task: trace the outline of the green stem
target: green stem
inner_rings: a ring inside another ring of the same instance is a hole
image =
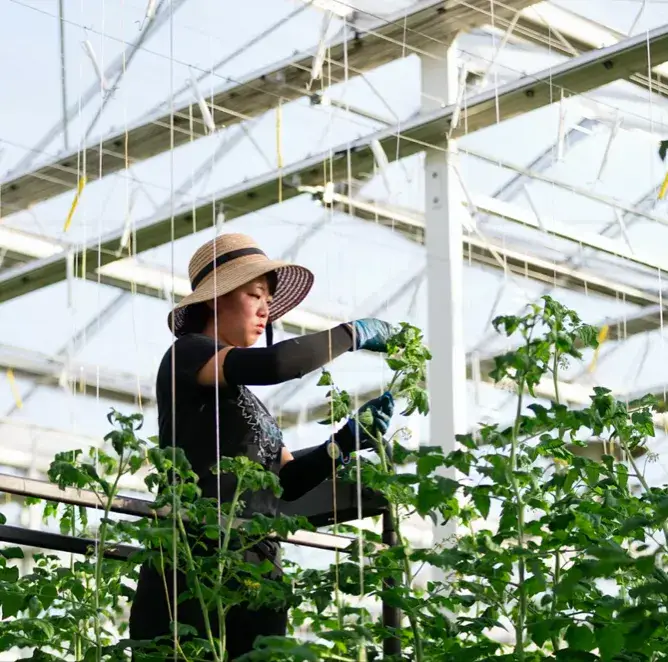
[[[558,405],[560,402],[559,390],[558,371],[558,361],[559,353],[556,349],[553,359],[553,366],[552,370],[553,376],[553,381],[555,396],[555,401]]]
[[[400,529],[399,506],[391,503],[389,512],[393,530],[396,534],[399,545],[404,549],[403,560],[406,590],[410,592],[413,579],[410,565],[410,561],[406,553],[407,547]],[[407,615],[413,636],[414,644],[415,662],[423,662],[424,659],[422,641],[418,623],[413,613],[409,612]],[[390,471],[385,452],[382,434],[378,433],[376,436],[377,446],[382,468],[385,473],[389,475]]]
[[[524,386],[525,385],[523,377],[518,384],[518,399],[515,420],[512,433],[511,454],[511,485],[516,498],[518,529],[518,543],[520,548],[524,550],[524,506],[521,493],[515,473],[517,469],[517,461],[519,428],[521,423],[521,416]],[[519,603],[515,628],[516,641],[515,646],[515,653],[518,657],[520,662],[524,660],[524,632],[527,610],[527,601],[525,585],[525,562],[523,556],[519,557],[518,564],[519,584],[518,588],[519,596]]]
[[[169,592],[164,571],[165,567],[164,558],[164,554],[162,545],[161,543],[159,548],[161,560],[161,571],[160,575],[162,580],[165,597],[165,603],[166,603],[170,621],[174,621],[174,617],[169,596]],[[189,662],[189,659],[183,650],[177,636],[175,639],[175,645],[178,652],[182,657],[185,662]]]
[[[219,577],[214,592],[216,596],[216,601],[219,624],[220,656],[222,660],[225,660],[226,639],[226,611],[220,601],[218,589],[222,586],[223,568],[223,563],[219,563]],[[227,553],[228,549],[235,517],[236,508],[240,498],[243,481],[243,475],[237,477],[237,482],[230,506],[230,513],[225,527],[223,541],[221,550],[223,555]]]
[[[557,588],[560,581],[561,567],[561,561],[559,549],[557,548],[555,555],[553,583],[553,595],[551,607],[551,617],[555,618],[557,610]],[[560,404],[558,383],[558,371],[559,351],[555,349],[552,368],[554,389],[555,393],[555,403]],[[555,654],[560,648],[560,642],[558,636],[552,635],[551,640]],[[561,488],[557,485],[556,492],[556,501],[559,501],[561,497]]]
[[[396,382],[398,381],[399,376],[401,373],[401,371],[396,371],[393,376],[393,377],[388,386],[386,390],[392,393]]]
[[[634,472],[646,493],[650,493],[650,487],[645,478],[641,473],[633,457],[630,449],[626,441],[619,436],[620,442],[628,458]],[[662,525],[662,529],[666,544],[664,548],[668,547],[668,525],[664,522]]]
[[[215,662],[221,662],[221,661],[215,650],[215,645],[210,623],[209,614],[202,592],[200,583],[197,577],[194,560],[188,541],[186,531],[180,513],[176,513],[177,523],[180,534],[185,542],[184,547],[188,568],[193,574],[195,593],[201,608],[205,626],[207,638],[211,647]]]
[[[98,553],[96,558],[95,575],[95,607],[96,611],[95,620],[96,660],[100,662],[102,654],[102,645],[100,637],[100,628],[99,597],[101,589],[101,580],[108,526],[108,519],[111,509],[112,504],[117,492],[119,483],[125,469],[122,456],[119,459],[118,471],[106,500],[102,522],[101,521],[99,532]]]

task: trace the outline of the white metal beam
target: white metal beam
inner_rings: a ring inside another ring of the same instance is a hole
[[[61,489],[54,483],[24,478],[0,473],[0,492],[20,496],[25,496],[88,508],[100,508],[101,504],[98,495],[90,490],[78,490],[74,488]],[[337,551],[350,551],[356,547],[357,538],[317,531],[298,530],[282,538],[276,534],[271,534],[287,543]],[[134,516],[152,516],[157,513],[151,506],[153,500],[118,495],[112,500],[110,507],[111,512]],[[238,517],[234,523],[240,527],[246,520]],[[148,493],[145,485],[141,492]],[[377,545],[377,550],[383,547]]]
[[[575,184],[570,184],[540,172],[533,171],[500,158],[486,154],[475,149],[467,148],[460,151],[481,161],[519,174],[535,180],[543,182],[577,195],[600,203],[630,216],[638,216],[657,223],[668,225],[668,219],[649,210],[643,205],[633,205],[596,192],[589,188]]]
[[[590,132],[599,124],[596,120],[585,118],[565,134],[564,141],[565,150],[570,150],[578,143],[590,137]],[[531,176],[517,173],[509,181],[504,184],[491,196],[504,201],[509,201],[519,195],[525,185],[531,182]],[[558,144],[556,143],[546,149],[527,166],[527,170],[531,173],[542,173],[554,165]]]
[[[628,302],[651,307],[660,301],[658,293],[645,291],[590,273],[534,257],[503,243],[492,240],[486,243],[475,237],[463,237],[463,251],[466,259],[493,268],[501,268],[493,253],[503,259],[504,267],[523,276],[567,288],[592,292],[615,298],[623,295]],[[162,298],[173,293],[177,301],[191,291],[186,276],[174,275],[168,270],[146,265],[133,258],[126,258],[91,271],[87,276],[93,283],[98,281],[124,289]],[[331,196],[331,202],[343,211],[374,222],[385,223],[414,241],[424,242],[424,215],[410,209],[394,207],[334,192]],[[57,242],[24,232],[0,227],[0,248],[6,248],[24,260],[45,255],[65,254],[66,249]],[[597,250],[605,250],[614,255],[626,256],[650,268],[666,269],[664,265],[639,253],[632,255],[624,245],[597,235],[578,233],[546,219],[550,227],[560,236],[582,245],[590,245]],[[533,215],[512,205],[477,195],[473,201],[477,208],[535,228],[537,221]],[[283,326],[288,332],[301,333],[322,330],[330,327],[333,321],[298,308],[283,319]],[[321,197],[322,187],[313,187],[308,191]]]
[[[430,396],[429,438],[439,444],[446,456],[456,449],[456,434],[466,434],[467,388],[464,331],[463,276],[464,269],[462,250],[464,217],[470,213],[462,205],[463,193],[455,171],[456,139],[452,138],[447,143],[445,150],[426,149],[424,165],[425,197],[424,229],[427,269],[428,307],[428,328],[432,355],[427,380]],[[457,103],[460,74],[456,49],[453,43],[432,49],[437,58],[421,57],[421,72],[422,112],[426,114],[438,107],[439,99],[448,105]],[[454,521],[433,527],[434,544],[448,543],[455,532]],[[443,578],[442,572],[438,571],[436,578]]]
[[[224,203],[228,219],[236,218],[276,203],[279,198],[279,176],[283,182],[281,199],[286,200],[300,194],[302,186],[322,184],[324,168],[336,180],[371,171],[374,161],[372,146],[380,143],[392,160],[403,157],[431,148],[442,148],[453,117],[459,110],[455,104],[404,121],[396,127],[386,129],[284,168],[281,173],[273,172],[229,188],[204,201],[177,210],[174,216],[149,218],[136,227],[134,252],[139,253],[196,231],[213,226],[214,203]],[[541,73],[471,98],[465,104],[466,119],[450,137],[457,138],[465,129],[470,132],[552,103],[555,87],[563,87],[574,94],[582,93],[623,77],[643,67],[649,54],[653,61],[668,61],[668,26],[664,26],[641,37],[630,39],[611,47],[581,56]],[[0,276],[0,302],[64,279],[66,272],[64,256],[57,255],[22,267],[9,270]],[[103,266],[117,260],[121,233],[113,232],[105,237],[92,241],[80,250],[77,259],[87,252],[86,264],[99,260]]]
[[[61,50],[61,59],[63,95],[63,107],[62,122],[56,122],[46,133],[43,137],[34,143],[32,149],[16,165],[14,172],[22,173],[28,170],[54,139],[63,132],[66,139],[68,124],[75,117],[94,99],[100,97],[100,85],[97,81],[92,84],[84,91],[77,95],[76,101],[68,108],[65,99],[65,53]],[[116,88],[137,55],[141,52],[143,45],[152,34],[182,7],[186,0],[175,0],[171,4],[168,11],[161,11],[166,0],[161,0],[157,8],[155,17],[146,23],[135,41],[127,45],[124,51],[111,62],[104,72],[105,79],[113,80],[112,91]],[[86,139],[90,136],[91,132],[110,100],[115,98],[111,92],[102,100],[94,119],[88,127],[86,133]],[[64,24],[61,1],[59,5],[60,25],[60,40],[64,40]],[[70,149],[66,140],[64,153],[68,153]]]
[[[150,404],[154,399],[153,380],[131,373],[80,363],[75,360],[69,367],[65,356],[51,356],[32,350],[5,345],[0,345],[0,367],[13,370],[17,376],[23,376],[36,379],[42,385],[61,386],[70,392],[75,391],[90,393],[126,402]]]
[[[70,337],[57,353],[56,357],[65,361],[65,365],[69,365],[69,356],[77,353],[85,342],[89,342],[104,326],[109,320],[128,300],[131,296],[129,292],[122,291],[106,305],[85,325]],[[4,416],[9,417],[22,407],[37,393],[44,374],[30,385],[28,389],[21,393],[21,400],[14,402],[6,412]],[[61,375],[66,376],[66,368],[61,369]],[[84,383],[84,388],[88,389]],[[133,398],[134,401],[137,394]]]
[[[590,232],[578,231],[547,216],[536,217],[535,212],[488,196],[474,196],[473,202],[478,212],[487,214],[570,241],[582,246],[595,249],[596,251],[621,258],[648,269],[668,271],[668,261],[658,260],[653,256],[644,253],[640,248],[636,251],[632,252],[624,242],[618,239],[614,239]]]
[[[513,30],[513,35],[547,47],[551,50],[569,56],[611,46],[625,39],[626,35],[551,2],[540,2],[521,10]],[[668,73],[668,66],[662,62],[650,60],[651,84],[647,66],[632,73],[628,78],[629,82],[649,89],[664,96],[668,91],[668,87],[664,81]],[[495,21],[500,27],[509,24],[508,17],[495,17]],[[563,37],[566,43],[559,38]]]
[[[641,290],[623,283],[610,280],[606,277],[526,254],[516,249],[506,240],[500,242],[494,237],[486,241],[478,237],[467,235],[462,239],[464,257],[472,262],[500,269],[499,258],[504,268],[513,273],[559,287],[597,293],[617,300],[622,295],[627,302],[645,306],[658,304],[661,298],[659,293]],[[350,213],[361,219],[387,226],[418,243],[424,243],[425,221],[424,214],[408,208],[400,208],[359,198],[352,198],[344,194],[335,193],[329,196],[332,204],[342,211]],[[581,245],[593,246],[599,251],[623,257],[630,253],[626,247],[607,238],[589,233],[575,233],[568,227],[546,218],[545,228],[557,236]],[[505,202],[484,196],[474,196],[473,203],[476,210],[543,231],[534,214]],[[652,258],[635,254],[634,262],[650,269],[666,269]],[[461,206],[467,206],[468,202],[464,199]]]

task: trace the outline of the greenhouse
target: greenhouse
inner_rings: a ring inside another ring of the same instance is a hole
[[[6,72],[0,96],[0,661],[299,660],[448,662],[564,660],[646,662],[668,659],[668,349],[664,329],[668,228],[668,3],[658,0],[261,0],[233,4],[188,0],[4,0],[0,9],[0,47]]]

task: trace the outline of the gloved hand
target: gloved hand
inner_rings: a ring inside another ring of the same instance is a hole
[[[365,318],[354,321],[350,323],[354,330],[353,337],[354,345],[352,350],[359,350],[363,349],[375,352],[386,352],[388,339],[393,335],[392,325],[382,320],[374,318]]]
[[[356,438],[359,433],[359,445],[360,449],[376,448],[377,434],[385,435],[389,427],[394,410],[394,399],[390,393],[386,392],[381,396],[365,403],[354,416],[349,419],[346,424],[336,435],[336,440],[345,456],[356,450]]]

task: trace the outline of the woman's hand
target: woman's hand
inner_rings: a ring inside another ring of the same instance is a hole
[[[375,352],[387,352],[387,342],[394,333],[392,326],[388,323],[382,320],[374,318],[366,318],[353,321],[350,323],[353,329],[353,350],[360,350],[362,349]]]
[[[382,436],[387,433],[394,410],[394,399],[390,393],[386,392],[381,396],[365,403],[354,416],[347,421],[346,426],[350,434],[345,436],[341,449],[346,455],[356,450],[356,438],[359,433],[360,449],[375,448],[378,434]]]

